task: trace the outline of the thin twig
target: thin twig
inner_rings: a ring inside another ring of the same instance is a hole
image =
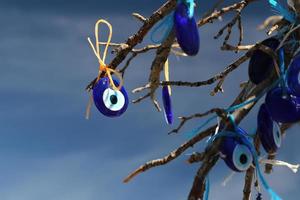
[[[208,112],[194,114],[190,116],[186,117],[179,117],[179,118],[181,121],[179,125],[176,129],[174,129],[167,134],[177,133],[179,132],[181,128],[185,125],[185,123],[193,119],[197,118],[201,118],[214,113],[218,113],[219,116],[220,114],[220,116],[224,114],[224,110],[219,108],[214,108],[207,111]]]
[[[192,154],[187,161],[189,164],[197,163],[203,161],[205,154],[205,152],[200,153],[196,152]]]
[[[144,23],[148,22],[147,21],[147,18],[146,18],[140,14],[138,13],[132,13],[132,16]]]
[[[209,128],[197,135],[195,137],[183,144],[178,148],[173,151],[169,154],[163,158],[155,160],[150,161],[141,166],[133,172],[127,176],[124,180],[125,183],[127,183],[136,176],[143,172],[144,172],[154,167],[161,166],[166,164],[170,162],[178,157],[189,148],[190,148],[200,141],[208,136],[215,130],[216,126],[213,126]]]

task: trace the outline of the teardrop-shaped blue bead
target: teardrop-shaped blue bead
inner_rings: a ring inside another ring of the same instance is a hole
[[[164,109],[164,113],[166,121],[168,124],[172,124],[173,122],[173,113],[172,108],[171,95],[170,97],[168,86],[163,86],[162,91],[162,96]]]
[[[269,77],[274,69],[274,65],[272,57],[266,53],[258,49],[254,51],[249,62],[248,72],[250,80],[254,83],[257,84],[261,83],[261,82]],[[268,38],[262,42],[262,44],[272,49],[272,50],[276,50],[276,49],[280,43],[276,38]]]
[[[298,54],[293,60],[288,69],[287,78],[287,82],[288,86],[292,93],[292,94],[300,97],[300,55]]]
[[[189,10],[188,6],[184,3],[183,2],[178,4],[174,14],[174,24],[176,35],[177,41],[184,53],[185,53],[190,56],[193,56],[197,54],[199,50],[200,44],[200,39],[197,25],[196,21],[193,17],[189,18]]]
[[[280,87],[276,87],[269,91],[266,96],[265,103],[268,109],[273,120],[279,123],[294,123],[300,120],[300,98],[292,95],[289,89],[288,88],[285,90]]]
[[[275,133],[273,133],[273,121],[269,112],[265,104],[262,104],[259,111],[257,119],[257,127],[258,135],[263,146],[266,152],[271,153],[277,152],[278,146],[275,141],[274,136],[273,134],[277,134],[277,132]]]

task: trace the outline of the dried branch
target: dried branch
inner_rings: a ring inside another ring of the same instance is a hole
[[[252,189],[253,178],[255,170],[253,167],[251,167],[246,171],[244,187],[243,191],[244,197],[243,195],[243,200],[250,200],[251,198],[251,187]],[[260,147],[260,142],[259,138],[256,133],[256,136],[254,142],[255,147],[257,152],[259,153]]]
[[[195,137],[183,144],[178,148],[173,151],[169,154],[163,158],[155,160],[150,161],[143,165],[142,165],[137,169],[129,175],[124,179],[124,182],[127,183],[136,176],[143,172],[144,172],[154,167],[161,166],[166,164],[170,162],[178,157],[184,152],[188,149],[195,145],[197,143],[211,134],[216,128],[216,126],[213,126],[209,128],[197,135]]]
[[[225,80],[225,77],[221,79],[213,90],[210,94],[211,96],[215,96],[218,92],[219,94],[219,92],[224,93],[224,91],[223,87],[222,87]]]
[[[221,16],[229,12],[238,10],[238,9],[247,7],[250,3],[257,1],[255,0],[243,0],[243,1],[236,3],[227,7],[225,7],[219,10],[214,11],[211,15],[204,18],[198,21],[198,26],[202,26],[208,23],[212,23],[213,21],[213,20],[217,19]]]
[[[265,173],[267,174],[271,174],[273,170],[273,165],[269,164],[266,164],[265,167]],[[267,159],[270,160],[274,160],[276,158],[276,154],[274,153],[272,154],[268,154],[268,155]]]
[[[146,18],[140,14],[138,13],[132,13],[132,16],[139,20],[140,21],[144,23],[148,22],[147,21],[147,18]]]
[[[225,111],[222,109],[218,108],[214,108],[204,113],[200,113],[194,114],[190,116],[186,117],[179,117],[179,118],[181,121],[179,125],[176,129],[174,129],[167,134],[178,133],[180,130],[185,124],[187,122],[190,120],[197,118],[201,118],[211,114],[215,113],[219,116],[224,117],[224,115]]]
[[[257,29],[259,30],[263,30],[269,28],[267,27],[272,27],[279,23],[283,18],[282,16],[274,15],[275,16],[271,16],[266,19],[261,25],[259,25]]]
[[[276,60],[277,60],[277,57],[273,50],[268,47],[259,43],[254,46],[243,56],[239,58],[234,62],[227,67],[226,66],[225,70],[211,78],[205,81],[195,82],[175,81],[170,81],[168,82],[164,81],[159,85],[165,86],[169,85],[174,86],[196,87],[198,87],[206,85],[210,85],[214,83],[219,80],[225,79],[227,76],[250,58],[253,52],[254,51],[258,49],[263,51],[270,55],[270,56]]]
[[[118,47],[117,54],[108,66],[109,66],[113,69],[117,68],[119,64],[125,60],[127,56],[137,44],[141,43],[146,35],[155,24],[167,15],[175,8],[176,4],[176,0],[169,0],[149,17],[149,18],[145,20],[142,26],[137,32],[137,33],[130,37],[128,39],[125,43]],[[236,10],[240,8],[244,7],[257,0],[244,0],[242,1],[221,9],[221,10],[213,12],[211,15],[206,17],[202,19],[198,22],[198,25],[201,26],[205,25],[207,23],[211,22],[224,14],[225,14],[231,11]],[[86,88],[87,91],[91,90],[96,82],[96,77],[94,80],[90,82]],[[102,76],[104,75],[103,73]]]
[[[150,88],[150,97],[158,111],[162,111],[161,110],[155,96],[155,92],[158,87],[159,87],[160,79],[160,74],[163,69],[164,65],[167,60],[171,50],[173,44],[175,39],[175,33],[176,32],[172,31],[171,32],[167,38],[157,50],[155,59],[154,59],[152,63],[150,77],[149,76]]]
[[[217,162],[219,158],[218,152],[218,148],[214,148],[214,151],[211,151],[204,157],[202,166],[201,166],[197,172],[196,177],[195,175],[193,186],[189,194],[188,199],[189,200],[196,200],[203,199],[203,195],[205,191],[205,183],[206,177],[209,172],[211,169]]]
[[[228,51],[243,51],[247,50],[247,51],[253,48],[255,45],[247,45],[241,46],[237,45],[239,46],[234,46],[227,44],[225,46],[224,44],[221,48],[221,50]]]
[[[223,45],[224,46],[228,44],[228,40],[229,40],[232,32],[232,28],[237,24],[237,27],[238,25],[240,35],[238,45],[237,45],[238,47],[241,43],[243,38],[243,29],[241,21],[241,10],[245,7],[242,7],[237,10],[237,14],[236,15],[230,22],[220,29],[220,30],[214,38],[214,39],[218,39],[219,37],[223,35],[224,31],[227,30],[227,35],[226,35],[224,40]]]
[[[197,163],[203,161],[205,154],[205,152],[199,153],[195,152],[197,153],[193,153],[187,161],[189,164]]]
[[[239,14],[238,22],[239,36],[239,41],[237,46],[240,46],[241,45],[244,38],[244,31],[242,23],[241,14],[240,12]],[[237,50],[236,52],[238,52]]]
[[[145,164],[141,166],[133,172],[126,178],[124,180],[125,183],[129,182],[130,180],[141,173],[146,171],[154,167],[165,165],[179,156],[189,148],[190,148],[203,139],[207,137],[212,134],[215,130],[217,126],[218,125],[215,125],[211,127],[200,133],[194,137],[190,140],[183,144],[178,148],[173,151],[168,155],[163,158],[155,160],[150,161]],[[252,109],[256,102],[252,102],[254,103],[248,105],[234,113],[233,114],[235,117],[237,125],[248,113]],[[255,87],[251,91],[247,96],[249,98],[254,98],[252,97],[258,95],[269,85],[270,85],[273,80],[274,79],[268,79],[268,80]],[[237,97],[231,106],[239,104],[245,100],[245,93],[249,91],[250,91],[248,87],[246,85],[245,87]],[[229,122],[220,122],[226,124],[224,125],[229,126],[232,124]]]
[[[150,93],[147,93],[147,94],[137,99],[132,101],[132,103],[134,103],[135,104],[140,102],[149,97],[150,97]]]
[[[210,10],[206,12],[203,16],[203,18],[205,18],[209,16],[219,8],[224,1],[225,0],[218,0]]]

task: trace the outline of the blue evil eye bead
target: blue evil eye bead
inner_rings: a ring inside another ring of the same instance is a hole
[[[300,55],[298,54],[293,60],[288,69],[287,76],[287,83],[289,88],[293,94],[300,97]]]
[[[275,87],[268,92],[266,96],[265,103],[271,116],[273,120],[279,123],[294,123],[300,120],[300,97],[293,96],[288,88],[284,89],[280,87]]]
[[[173,119],[172,104],[170,95],[169,91],[168,86],[163,86],[162,91],[162,96],[164,109],[164,113],[166,121],[168,124],[172,124],[173,123]]]
[[[197,24],[193,16],[191,18],[189,14],[191,12],[188,6],[183,2],[182,2],[178,4],[174,14],[174,24],[176,35],[177,41],[184,53],[185,53],[190,56],[193,56],[197,54],[199,50],[200,42],[200,41]]]
[[[262,144],[262,145],[266,152],[270,153],[274,153],[276,152],[279,147],[280,149],[282,139],[280,129],[277,123],[274,123],[268,110],[265,104],[262,104],[259,111],[257,119],[258,128],[257,126],[258,135]]]
[[[127,110],[128,104],[129,102],[127,93],[124,87],[122,87],[120,91],[111,89],[110,86],[110,82],[108,77],[104,77],[99,80],[95,85],[93,89],[93,96],[94,102],[98,110],[104,115],[108,117],[117,117],[121,115]],[[118,87],[119,86],[119,82],[117,80],[113,80],[115,85]]]
[[[247,145],[243,144],[243,143],[240,139],[233,137],[227,137],[225,136],[222,142],[220,149],[223,158],[227,166],[234,171],[238,172],[242,172],[247,170],[251,165],[253,161],[253,157],[251,151]],[[246,134],[245,131],[239,128],[237,133],[240,134]]]
[[[259,84],[260,83],[264,80],[268,78],[274,69],[274,65],[272,57],[266,53],[258,49],[254,51],[249,62],[248,72],[250,80],[255,84]],[[272,49],[272,50],[276,50],[280,43],[276,38],[269,38],[260,43],[262,44]]]

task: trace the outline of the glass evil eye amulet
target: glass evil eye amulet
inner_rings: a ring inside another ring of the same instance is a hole
[[[300,97],[293,96],[289,88],[281,87],[275,87],[268,92],[266,96],[265,103],[268,110],[273,120],[279,123],[294,123],[300,120]]]
[[[287,84],[293,95],[300,97],[300,54],[299,54],[294,57],[294,58],[288,69],[287,74]]]
[[[104,115],[110,117],[117,117],[121,115],[127,110],[129,101],[128,96],[126,90],[122,86],[120,90],[114,90],[110,88],[110,81],[108,77],[104,77],[99,80],[95,85],[93,89],[93,94],[94,102],[98,110]],[[115,85],[119,87],[119,83],[117,80],[113,80]]]
[[[163,86],[162,91],[162,97],[164,109],[164,114],[167,124],[172,124],[173,122],[173,113],[172,109],[171,92],[171,86]],[[167,59],[164,66],[164,72],[165,80],[167,81],[171,80],[169,78],[169,60]]]
[[[164,109],[164,113],[166,121],[168,124],[172,124],[173,122],[173,115],[172,106],[171,97],[170,95],[168,86],[163,86],[162,91],[162,96]]]
[[[174,25],[177,41],[183,52],[190,56],[194,56],[198,53],[200,45],[200,39],[197,24],[195,19],[193,15],[194,15],[194,0],[179,0],[176,9],[174,13]]]
[[[101,19],[96,22],[95,28],[95,33],[96,43],[95,47],[89,37],[88,40],[93,51],[99,62],[99,68],[97,80],[93,87],[93,98],[95,105],[100,112],[104,115],[108,117],[117,117],[123,114],[127,110],[129,99],[128,101],[128,96],[126,91],[123,86],[123,82],[122,75],[117,71],[113,69],[108,67],[105,63],[106,53],[107,55],[108,48],[110,44],[112,36],[112,26],[105,20]],[[99,29],[99,24],[105,24],[109,30],[109,34],[103,54],[102,58],[100,54]],[[113,79],[112,74],[113,72],[115,76],[117,76],[120,81]],[[104,77],[102,79],[101,77],[104,73]]]
[[[266,53],[258,49],[254,51],[249,62],[248,72],[250,80],[255,84],[258,84],[268,78],[274,69],[274,65],[272,57]],[[275,51],[278,46],[279,46],[280,42],[275,38],[269,38],[260,43],[270,48]]]
[[[277,150],[281,145],[281,134],[280,129],[276,122],[274,123],[268,110],[268,109],[265,104],[262,104],[259,110],[259,112],[257,118],[257,127],[258,135],[262,144],[263,147],[267,153],[275,153]]]
[[[242,172],[247,170],[251,165],[253,161],[253,156],[248,146],[243,143],[243,141],[236,137],[227,137],[225,134],[220,148],[220,150],[223,158],[227,166],[234,171],[238,172]],[[238,127],[235,134],[240,134],[246,136],[247,133],[242,129]],[[228,132],[230,131],[225,131]]]

